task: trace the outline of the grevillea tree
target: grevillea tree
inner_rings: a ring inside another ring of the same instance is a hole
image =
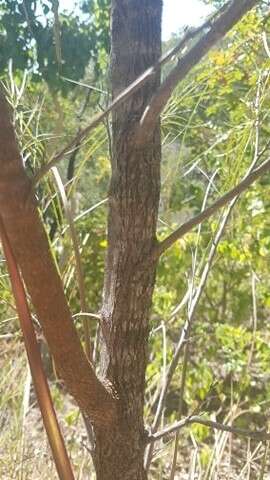
[[[162,0],[111,0],[111,65],[110,72],[112,103],[107,110],[93,118],[88,127],[80,131],[66,147],[55,154],[50,163],[32,178],[27,176],[19,150],[8,107],[3,93],[0,100],[0,212],[8,239],[13,250],[33,306],[54,360],[57,372],[83,413],[92,441],[92,455],[98,480],[146,480],[152,453],[151,444],[167,432],[157,433],[160,417],[158,413],[151,434],[145,430],[144,415],[145,372],[148,360],[149,319],[157,265],[160,257],[178,239],[221,207],[232,201],[263,173],[269,169],[268,161],[249,172],[240,184],[199,215],[180,227],[162,242],[157,241],[157,222],[160,194],[161,139],[160,116],[176,86],[217,42],[252,8],[261,2],[254,0],[231,0],[201,27],[195,30],[187,30],[177,47],[161,58],[161,34]],[[77,148],[90,132],[107,115],[111,115],[112,135],[112,155],[108,221],[108,246],[104,279],[103,302],[99,315],[101,332],[100,373],[98,377],[90,355],[86,356],[77,333],[58,272],[49,248],[47,237],[39,214],[34,192],[36,185],[49,170],[73,148]],[[169,370],[160,402],[164,400],[167,388],[189,329],[187,324],[179,341],[174,360]],[[177,63],[161,82],[162,65],[176,55],[180,55]],[[185,423],[200,421],[197,417],[191,417]],[[180,428],[184,423],[180,423],[173,428]]]

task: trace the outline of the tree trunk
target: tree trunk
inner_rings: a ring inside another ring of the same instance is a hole
[[[143,416],[145,377],[149,323],[149,315],[155,279],[156,264],[152,254],[155,243],[160,190],[160,166],[161,154],[160,129],[159,124],[146,145],[136,145],[135,132],[139,120],[149,100],[159,84],[160,79],[158,74],[112,114],[113,157],[112,162],[112,175],[109,196],[108,244],[102,313],[102,331],[103,335],[101,356],[102,374],[112,382],[119,396],[118,413],[118,422],[113,429],[95,428],[96,443],[94,457],[97,475],[97,480],[141,480],[147,478],[143,467],[144,445],[144,427]],[[112,92],[114,97],[148,67],[157,61],[161,52],[161,14],[162,6],[160,0],[112,0],[112,42],[111,65]]]

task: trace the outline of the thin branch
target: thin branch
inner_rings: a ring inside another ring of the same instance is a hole
[[[166,381],[161,392],[155,417],[152,428],[152,432],[156,432],[159,425],[162,411],[165,401],[168,389],[179,360],[183,348],[187,341],[192,324],[194,321],[196,310],[203,292],[211,269],[218,245],[221,239],[233,208],[238,200],[238,196],[233,199],[222,217],[214,239],[211,246],[207,261],[205,264],[199,284],[193,296],[191,291],[192,296],[188,310],[188,317],[182,330],[182,332],[176,348],[174,354],[172,361],[167,372]],[[268,147],[268,143],[260,153],[258,153],[259,145],[259,105],[261,86],[261,74],[258,80],[258,85],[255,106],[255,147],[253,159],[245,175],[244,179],[248,177],[253,170],[258,160]],[[149,468],[152,456],[154,441],[153,441],[148,450],[145,463],[147,469]],[[203,209],[207,196],[206,194],[205,200],[203,204]]]
[[[109,95],[108,92],[101,89],[93,86],[91,85],[86,84],[82,82],[76,81],[61,75],[60,77],[64,80],[68,82],[87,89],[91,92],[92,91],[100,93],[105,95]]]
[[[67,169],[67,183],[69,183],[73,181],[75,166],[76,158],[79,151],[78,144],[72,152],[69,158]],[[83,117],[85,110],[86,110],[90,99],[91,91],[89,90],[85,98],[81,108],[77,115],[77,120],[78,124],[77,135],[76,133],[77,136],[81,129],[82,116]],[[55,217],[51,226],[50,225],[50,230],[49,237],[52,243],[53,240],[58,227],[61,225],[61,219],[60,221],[56,218]]]
[[[101,320],[101,316],[100,315],[88,312],[82,312],[84,311],[77,313],[72,315],[72,318],[76,318],[78,317],[85,316],[91,318],[93,318],[99,321]]]
[[[257,180],[264,174],[270,170],[270,158],[269,158],[247,176],[236,186],[221,197],[217,200],[209,207],[204,210],[200,213],[192,218],[182,225],[170,235],[157,245],[154,253],[157,257],[161,255],[177,241],[196,226],[202,222],[207,219],[215,213],[222,207],[245,191],[251,185]],[[269,144],[267,146],[263,151],[264,151],[268,148]],[[262,153],[258,156],[261,156],[263,152]]]
[[[179,397],[179,402],[178,415],[180,419],[183,412],[183,406],[185,389],[189,358],[189,342],[191,334],[191,329],[192,325],[190,321],[189,322],[190,327],[187,333],[186,343],[184,349],[182,369],[181,376],[181,381]],[[195,280],[196,276],[198,251],[201,234],[201,223],[198,228],[197,239],[196,241],[195,252],[193,256],[192,275],[189,292],[188,311],[188,317],[195,314],[195,310],[193,306],[193,298],[196,293]],[[176,431],[173,456],[170,476],[170,480],[174,480],[176,470],[180,436],[180,432]],[[202,210],[204,210],[207,203],[207,200],[217,172],[216,170],[212,175],[209,181],[205,194],[202,206]],[[204,285],[205,287],[206,280]]]
[[[96,209],[100,206],[108,202],[108,198],[106,198],[98,202],[89,208],[77,215],[73,220],[75,222],[76,222],[83,218],[90,213]],[[62,230],[61,234],[64,234],[69,227],[67,224]]]
[[[150,434],[147,438],[147,443],[151,443],[161,439],[183,428],[188,425],[196,423],[215,429],[236,434],[240,436],[251,438],[257,440],[270,440],[270,433],[268,433],[264,430],[254,431],[242,429],[213,421],[205,419],[199,416],[190,416],[172,425],[161,431],[154,434]]]
[[[185,345],[183,359],[183,363],[181,375],[181,383],[180,387],[178,415],[181,419],[183,409],[184,399],[184,395],[186,384],[186,380],[188,367],[189,355],[189,342],[191,330],[190,327],[188,334],[187,341]],[[170,480],[174,480],[177,464],[178,451],[179,447],[180,433],[178,429],[175,436],[173,456],[172,464],[171,469],[170,476]]]
[[[165,79],[146,108],[141,120],[138,135],[138,140],[143,143],[151,134],[161,113],[168,101],[178,83],[183,80],[194,66],[198,64],[208,51],[231,30],[232,27],[254,6],[258,3],[258,0],[234,0],[228,2],[220,11],[216,19],[210,23],[208,30],[187,53],[183,56]]]
[[[219,227],[211,246],[207,261],[204,267],[199,284],[193,296],[191,287],[191,298],[188,310],[188,316],[178,343],[170,366],[167,374],[167,378],[160,396],[158,407],[153,425],[152,431],[156,432],[160,421],[160,417],[165,400],[168,388],[177,365],[183,348],[188,338],[191,327],[194,321],[197,308],[202,294],[206,285],[207,279],[213,263],[218,245],[221,239],[233,208],[238,200],[238,196],[236,196],[230,203],[227,209],[221,219]],[[255,146],[253,159],[246,173],[244,178],[247,178],[249,174],[253,171],[258,160],[267,148],[267,144],[260,154],[259,151],[259,109],[261,86],[261,74],[258,80],[258,85],[255,104]],[[146,466],[149,468],[152,456],[154,445],[154,440],[148,448],[146,462]],[[203,209],[204,209],[207,196],[207,193],[203,205]],[[200,228],[198,233],[200,235]]]
[[[22,279],[9,238],[6,232],[5,226],[2,218],[0,215],[0,236],[6,260],[12,288],[23,336],[36,394],[44,425],[52,452],[57,471],[60,479],[74,480],[73,472],[64,441],[55,412],[47,380],[44,370],[33,324]]]
[[[240,194],[259,177],[253,179],[252,175],[256,174],[261,167],[265,166],[265,164],[269,163],[269,160],[265,162],[255,170],[254,169],[256,165],[264,153],[266,152],[270,145],[270,141],[268,141],[263,149],[259,153],[259,115],[260,99],[262,87],[261,83],[262,81],[262,76],[260,72],[257,84],[257,89],[255,101],[255,142],[253,159],[242,181],[235,187],[215,202],[211,206],[204,210],[198,215],[194,217],[181,226],[174,232],[170,235],[162,242],[157,247],[160,255],[178,239],[184,235],[195,226],[199,223],[208,218],[220,208],[231,200],[230,208],[232,209]]]
[[[191,28],[187,30],[177,46],[170,50],[162,56],[160,58],[157,63],[147,69],[143,73],[112,101],[110,105],[103,111],[95,115],[90,122],[89,125],[76,134],[76,136],[61,150],[53,156],[49,162],[42,167],[35,175],[32,180],[33,187],[49,172],[51,168],[57,164],[64,156],[69,154],[80,147],[83,141],[92,130],[108,116],[110,112],[120,105],[129,98],[151,78],[155,75],[162,66],[169,61],[180,51],[184,48],[188,41],[198,35],[201,31],[210,26],[212,19],[207,21],[198,28]]]
[[[168,390],[172,380],[175,371],[178,365],[179,360],[183,350],[189,338],[191,328],[194,321],[197,308],[202,294],[204,290],[213,261],[219,241],[226,225],[227,220],[226,216],[221,220],[220,225],[211,247],[208,258],[202,273],[199,284],[193,295],[191,286],[188,290],[189,301],[188,310],[188,317],[184,325],[171,362],[169,366],[164,384],[160,395],[157,409],[152,427],[152,431],[155,432],[159,426],[162,412],[165,402]],[[153,451],[153,442],[148,449],[145,461],[146,470],[148,469],[151,462]]]

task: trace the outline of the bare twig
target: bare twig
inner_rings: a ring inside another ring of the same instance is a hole
[[[183,406],[185,389],[189,357],[189,341],[191,333],[191,321],[190,323],[190,327],[187,333],[186,343],[184,349],[183,362],[181,376],[181,383],[179,397],[179,404],[178,413],[180,419],[183,412]],[[194,310],[192,307],[192,301],[195,291],[195,282],[197,266],[197,262],[199,243],[201,235],[201,223],[198,228],[197,239],[196,241],[195,252],[193,256],[193,262],[191,284],[189,291],[188,313],[188,317],[193,314],[194,317]],[[179,447],[180,434],[179,430],[176,432],[175,439],[173,457],[171,471],[170,476],[170,480],[174,480],[177,464],[178,449]],[[218,171],[215,171],[209,180],[209,182],[205,193],[204,200],[202,206],[202,210],[204,210],[206,205],[210,190],[214,183],[214,179]]]
[[[159,426],[162,412],[166,398],[167,392],[178,364],[182,352],[189,338],[191,327],[194,321],[196,310],[205,287],[215,254],[217,246],[224,230],[226,223],[226,218],[223,218],[215,238],[213,241],[208,258],[202,273],[199,284],[194,293],[192,288],[188,290],[189,296],[190,297],[188,311],[188,317],[184,325],[170,365],[169,366],[165,380],[161,391],[157,409],[152,427],[152,431],[155,432]],[[151,444],[147,452],[145,462],[146,468],[149,468],[151,462],[153,451],[153,444]],[[206,197],[203,206],[204,206],[207,196]]]
[[[187,371],[189,356],[189,345],[188,341],[190,337],[190,330],[192,329],[189,329],[187,341],[185,345],[183,359],[183,365],[181,375],[181,382],[180,389],[178,414],[181,419],[183,409],[184,395],[185,388],[186,382]],[[175,476],[176,468],[177,464],[178,450],[180,437],[180,433],[177,429],[175,437],[173,457],[170,475],[170,480],[174,480]]]
[[[242,429],[213,421],[205,419],[199,416],[190,416],[176,423],[157,433],[151,434],[147,437],[147,443],[151,443],[161,439],[183,428],[188,425],[196,423],[215,429],[236,434],[240,436],[243,436],[257,440],[270,440],[270,434],[265,430],[254,431]]]
[[[166,381],[161,392],[155,417],[152,428],[152,431],[156,431],[159,425],[162,411],[165,401],[168,389],[170,385],[184,347],[189,337],[189,333],[194,320],[196,311],[202,294],[204,290],[217,248],[228,220],[228,216],[224,215],[222,219],[218,230],[211,247],[207,261],[203,270],[199,284],[192,299],[189,310],[189,315],[184,325],[170,365],[167,372]],[[151,444],[145,462],[147,468],[150,465],[153,451],[153,448]]]
[[[74,318],[81,317],[81,316],[85,316],[91,318],[93,318],[99,321],[100,319],[101,321],[101,317],[100,315],[88,312],[81,312],[77,313],[71,316]]]
[[[78,86],[83,87],[91,91],[97,92],[105,95],[109,95],[108,92],[101,89],[85,83],[77,81],[71,79],[61,75],[60,77],[64,80],[70,83],[74,84]]]

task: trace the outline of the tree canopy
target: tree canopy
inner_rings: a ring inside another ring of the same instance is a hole
[[[74,81],[82,80],[90,62],[97,75],[104,69],[105,56],[109,49],[109,4],[108,0],[85,1],[75,7],[73,12],[59,11],[59,0],[24,0],[19,2],[12,0],[5,0],[0,2],[0,20],[1,24],[0,37],[0,71],[6,70],[10,60],[14,71],[30,71],[32,75],[32,81],[37,82],[45,80],[51,89],[66,92],[72,84],[63,81],[62,76]]]

